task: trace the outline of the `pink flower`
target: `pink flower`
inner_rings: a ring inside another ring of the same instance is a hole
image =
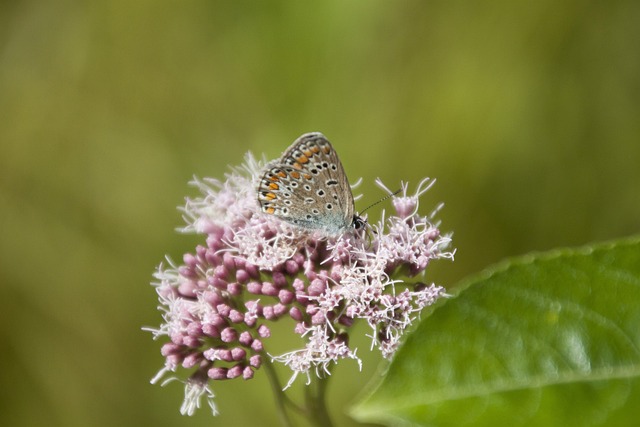
[[[447,251],[451,238],[442,235],[430,217],[418,214],[419,198],[434,184],[433,180],[423,179],[415,193],[409,195],[407,184],[402,184],[400,195],[391,198],[395,213],[368,225],[364,230],[354,230],[338,236],[324,236],[301,229],[260,212],[255,188],[265,164],[248,154],[242,167],[232,169],[224,181],[209,179],[191,181],[202,192],[200,197],[188,199],[181,210],[186,223],[181,231],[205,235],[205,243],[184,256],[180,266],[169,260],[158,267],[153,284],[157,291],[164,322],[157,328],[149,329],[156,339],[165,338],[161,353],[165,358],[165,365],[152,382],[173,373],[163,384],[179,377],[178,371],[185,369],[193,372],[185,380],[185,400],[180,412],[190,415],[200,406],[200,397],[205,396],[215,415],[211,385],[214,381],[238,378],[250,379],[265,361],[271,323],[285,317],[291,317],[297,324],[294,332],[305,338],[305,346],[269,359],[288,366],[293,371],[287,387],[301,374],[310,379],[311,374],[326,376],[331,365],[345,359],[353,359],[362,364],[348,341],[352,325],[361,318],[370,328],[371,346],[378,349],[386,359],[393,356],[406,330],[419,316],[420,310],[446,295],[442,286],[407,280],[423,273],[431,260],[443,258],[453,259],[454,251]],[[377,181],[390,195],[394,193]]]

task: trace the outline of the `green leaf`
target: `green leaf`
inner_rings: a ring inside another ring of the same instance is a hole
[[[640,236],[622,241],[572,250],[558,250],[547,253],[525,256],[499,265],[476,277],[463,281],[457,297],[450,299],[421,324],[399,351],[378,388],[352,410],[352,416],[364,421],[437,426],[495,426],[499,425],[556,426],[598,425],[627,426],[640,424]]]

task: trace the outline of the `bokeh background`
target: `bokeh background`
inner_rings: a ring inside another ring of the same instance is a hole
[[[372,182],[378,176],[393,188],[402,180],[417,184],[424,175],[437,178],[437,185],[422,199],[425,213],[442,201],[442,230],[455,232],[456,262],[434,262],[426,277],[450,287],[461,278],[507,256],[638,233],[640,217],[640,1],[516,2],[403,1],[237,2],[99,1],[33,1],[0,2],[0,424],[4,426],[248,425],[276,423],[271,396],[262,371],[250,382],[236,380],[215,385],[221,417],[213,419],[207,407],[191,418],[179,416],[182,388],[177,382],[162,388],[148,383],[162,365],[159,344],[140,328],[160,324],[150,274],[167,253],[177,260],[201,239],[173,232],[182,223],[176,206],[196,191],[186,185],[193,175],[220,177],[249,150],[275,158],[301,133],[321,130],[333,142],[352,181],[362,177],[360,209],[384,195]],[[330,388],[330,405],[340,413],[375,374],[378,361],[363,340],[359,353],[366,363],[362,374],[348,361],[337,369]],[[351,425],[347,418],[337,416],[338,425]]]

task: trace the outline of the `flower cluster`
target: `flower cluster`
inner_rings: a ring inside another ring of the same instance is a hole
[[[303,230],[260,212],[255,187],[264,165],[249,154],[243,167],[231,170],[224,181],[205,179],[191,182],[202,192],[201,197],[187,200],[182,210],[186,225],[181,231],[204,234],[207,242],[184,256],[180,266],[172,262],[160,266],[154,276],[164,321],[157,329],[149,329],[156,337],[167,336],[169,341],[161,347],[166,365],[151,382],[156,382],[180,367],[192,370],[190,377],[185,381],[185,400],[180,412],[191,415],[200,404],[201,397],[205,395],[215,415],[211,381],[241,377],[249,380],[264,362],[280,361],[293,371],[288,387],[299,374],[325,376],[332,363],[348,358],[360,361],[349,344],[350,327],[358,318],[366,321],[371,330],[371,344],[386,358],[392,358],[404,333],[423,309],[446,294],[441,286],[401,280],[421,274],[433,258],[453,258],[453,251],[446,251],[451,239],[441,235],[431,215],[422,217],[418,212],[419,199],[433,184],[434,180],[424,179],[414,194],[409,194],[407,185],[403,184],[400,194],[391,199],[396,214],[367,225],[364,230],[347,232],[339,236],[325,236]],[[271,356],[265,351],[264,342],[271,334],[268,324],[282,318],[294,319],[296,333],[304,338],[305,347],[279,356]],[[391,195],[391,191],[378,181],[378,185]]]

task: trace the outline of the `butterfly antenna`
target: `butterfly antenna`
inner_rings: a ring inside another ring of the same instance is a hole
[[[363,213],[372,207],[394,196],[400,192],[402,190],[400,189],[399,189],[394,192],[384,197],[372,204],[367,207],[362,211],[359,213],[361,214]]]

